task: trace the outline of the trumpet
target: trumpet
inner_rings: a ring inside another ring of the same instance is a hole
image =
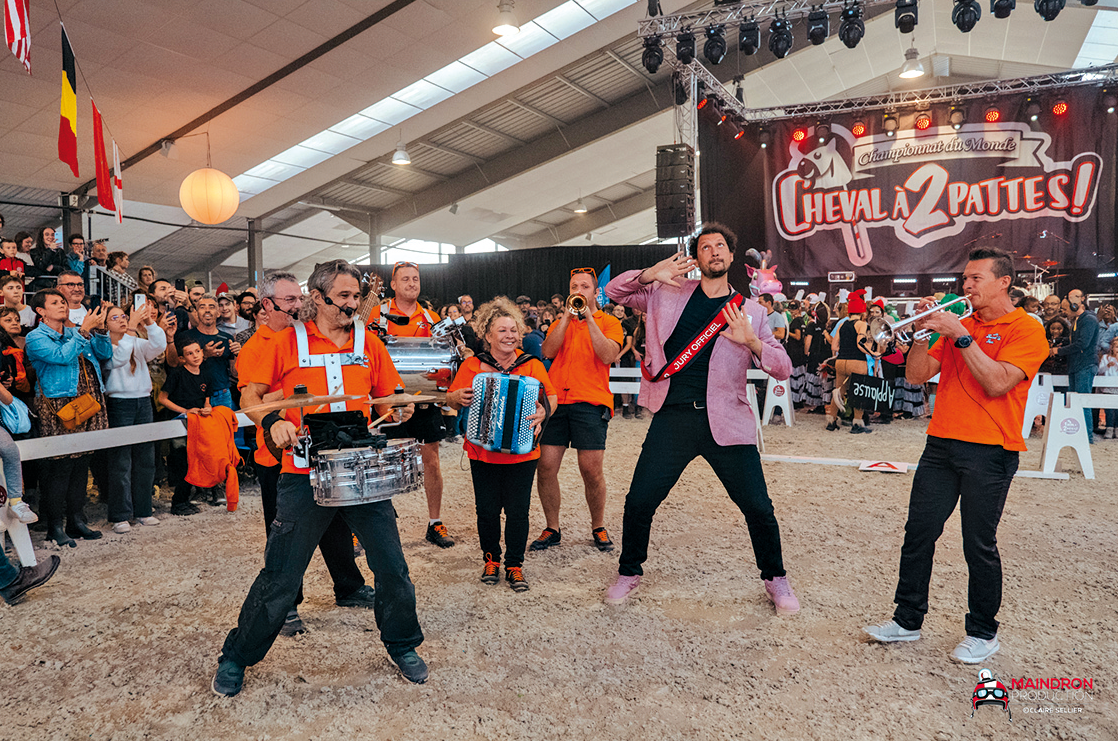
[[[568,311],[569,311],[576,316],[580,316],[586,308],[588,304],[587,300],[583,295],[575,293],[568,296],[565,304]]]
[[[940,304],[909,318],[892,323],[883,318],[877,318],[871,321],[869,327],[870,337],[877,343],[886,343],[897,340],[907,343],[913,340],[923,340],[931,336],[933,332],[927,329],[918,330],[910,337],[904,328],[922,320],[937,312],[947,309],[957,304],[964,303],[965,309],[963,314],[959,318],[965,318],[973,314],[973,307],[968,296],[964,295]]]

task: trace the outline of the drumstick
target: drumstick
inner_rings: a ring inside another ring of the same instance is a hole
[[[369,427],[374,427],[392,415],[396,411],[393,409],[383,415],[369,425]]]

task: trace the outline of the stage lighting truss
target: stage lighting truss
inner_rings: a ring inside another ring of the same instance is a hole
[[[845,6],[840,15],[840,26],[838,35],[843,44],[850,49],[854,49],[861,41],[865,33],[865,25],[863,19],[863,9],[857,2]]]
[[[810,43],[817,46],[823,44],[829,35],[830,31],[829,16],[827,12],[820,7],[816,7],[807,15],[807,35]]]
[[[918,9],[917,0],[896,0],[895,9],[895,27],[903,34],[912,34],[918,21]]]
[[[677,37],[676,55],[680,62],[685,65],[689,64],[695,59],[696,49],[695,35],[689,28]]]
[[[1054,20],[1065,7],[1066,0],[1034,0],[1034,9],[1044,20],[1049,22]]]
[[[917,115],[914,124],[915,129],[919,131],[926,131],[932,126],[932,119],[929,113],[923,112]]]
[[[997,123],[1001,118],[1001,113],[998,107],[993,105],[986,108],[984,115],[984,120],[988,123]]]
[[[981,16],[981,9],[976,0],[955,0],[952,16],[952,22],[962,33],[968,33],[974,28]]]
[[[726,55],[727,49],[723,26],[717,26],[706,29],[706,39],[703,50],[703,56],[710,64],[715,65],[719,64]]]
[[[652,36],[644,39],[642,57],[642,63],[646,70],[651,74],[656,74],[664,59],[661,36]]]
[[[888,137],[894,137],[899,126],[899,122],[897,117],[895,111],[890,111],[885,113],[882,120],[882,129]]]
[[[769,35],[768,47],[771,53],[779,59],[785,58],[792,50],[794,43],[794,39],[789,20],[785,17],[774,18],[769,28],[770,37]]]
[[[1008,18],[1010,14],[1015,8],[1016,4],[1016,0],[990,0],[990,11],[993,16],[998,19],[1003,19]]]
[[[959,130],[966,121],[966,110],[960,105],[952,105],[949,116],[949,122],[954,130]]]

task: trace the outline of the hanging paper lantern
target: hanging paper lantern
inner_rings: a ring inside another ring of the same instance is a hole
[[[205,224],[218,224],[226,221],[234,215],[239,205],[240,197],[236,186],[231,178],[221,171],[207,167],[195,171],[185,178],[180,188],[180,205],[192,219]]]

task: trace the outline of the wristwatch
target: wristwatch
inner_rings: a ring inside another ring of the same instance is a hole
[[[968,334],[958,338],[954,342],[955,346],[960,349],[964,349],[968,347],[972,344],[974,340],[973,336]]]

